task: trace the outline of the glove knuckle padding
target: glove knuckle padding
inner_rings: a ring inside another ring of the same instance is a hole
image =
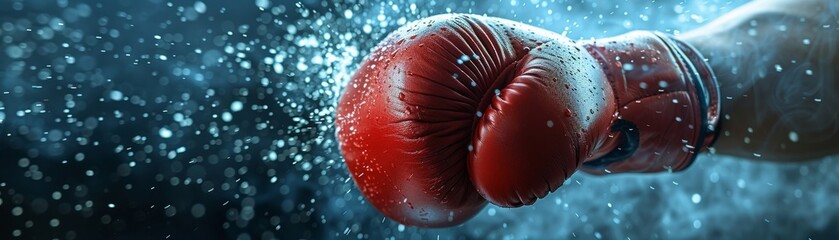
[[[504,69],[515,61],[516,54],[510,44],[496,28],[473,17],[449,15],[442,15],[414,23],[391,34],[362,65],[345,90],[338,107],[338,135],[348,166],[360,188],[372,203],[386,215],[408,224],[428,226],[454,225],[469,218],[482,208],[486,202],[473,187],[467,169],[467,156],[479,103],[487,89]]]
[[[581,53],[585,51],[557,35],[555,40],[545,43],[526,54],[518,63],[518,68],[510,82],[494,95],[491,104],[486,108],[484,117],[479,120],[473,140],[475,149],[470,155],[470,173],[479,192],[489,201],[501,206],[512,207],[531,204],[557,188],[572,174],[594,146],[585,143],[596,141],[601,132],[591,126],[609,126],[609,117],[602,117],[614,111],[614,104],[605,100],[612,98],[610,88],[603,83],[605,78],[593,58]]]

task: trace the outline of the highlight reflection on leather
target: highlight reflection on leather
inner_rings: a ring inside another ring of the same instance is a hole
[[[593,161],[621,147],[621,132],[613,132],[611,125],[620,118],[635,124],[640,132],[638,149],[626,159],[595,168],[582,168],[591,173],[660,171],[670,168],[680,170],[689,164],[700,149],[707,146],[705,126],[715,126],[717,112],[712,113],[707,106],[716,106],[716,95],[708,97],[706,87],[717,88],[708,68],[695,68],[697,52],[689,51],[694,57],[687,57],[664,37],[648,32],[639,32],[613,39],[585,44],[573,42],[558,34],[506,20],[472,15],[439,15],[410,24],[391,34],[366,58],[347,86],[338,103],[336,122],[341,149],[355,181],[369,201],[385,215],[405,224],[425,226],[451,226],[461,223],[476,214],[487,202],[506,207],[529,205],[556,189],[586,161]],[[632,64],[637,69],[631,70],[623,64]]]

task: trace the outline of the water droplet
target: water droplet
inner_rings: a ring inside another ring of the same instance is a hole
[[[790,131],[788,135],[788,136],[790,140],[790,141],[794,142],[798,142],[799,140],[799,135],[794,131]]]
[[[658,82],[659,87],[661,88],[665,88],[669,85],[668,84],[666,81],[662,80]]]
[[[173,134],[173,132],[169,129],[165,127],[159,129],[159,135],[164,138],[171,138]]]
[[[236,112],[238,112],[242,110],[243,108],[243,103],[240,101],[236,101],[232,102],[230,107],[231,111]]]
[[[111,100],[118,101],[122,100],[124,96],[122,92],[117,90],[113,90],[115,91],[111,91],[110,96]]]

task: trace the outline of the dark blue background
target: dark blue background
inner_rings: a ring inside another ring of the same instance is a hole
[[[682,238],[835,238],[838,231],[839,164],[832,158],[800,164],[775,164],[703,154],[692,167],[683,173],[594,177],[577,173],[559,191],[531,206],[512,210],[489,206],[465,225],[444,229],[423,229],[403,226],[385,218],[366,202],[351,180],[336,146],[332,124],[334,105],[341,86],[372,47],[389,32],[412,20],[445,12],[474,13],[513,19],[567,34],[572,39],[610,36],[636,29],[651,29],[677,34],[700,25],[740,5],[745,1],[581,1],[408,1],[204,1],[118,0],[96,2],[68,0],[22,1],[0,0],[0,195],[0,238],[124,239],[145,238],[207,239],[388,238],[404,239],[499,238],[663,239]]]

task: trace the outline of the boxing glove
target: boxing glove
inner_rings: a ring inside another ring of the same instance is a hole
[[[699,54],[686,44],[660,33],[635,32],[609,39],[580,42],[574,42],[559,34],[502,19],[472,15],[438,15],[406,25],[386,37],[362,63],[345,87],[337,105],[336,126],[340,149],[355,182],[369,201],[385,215],[404,224],[437,227],[457,225],[475,215],[488,202],[504,207],[528,205],[556,189],[578,169],[595,174],[626,172],[678,171],[687,167],[701,150],[707,148],[714,139],[719,110],[716,80]]]

